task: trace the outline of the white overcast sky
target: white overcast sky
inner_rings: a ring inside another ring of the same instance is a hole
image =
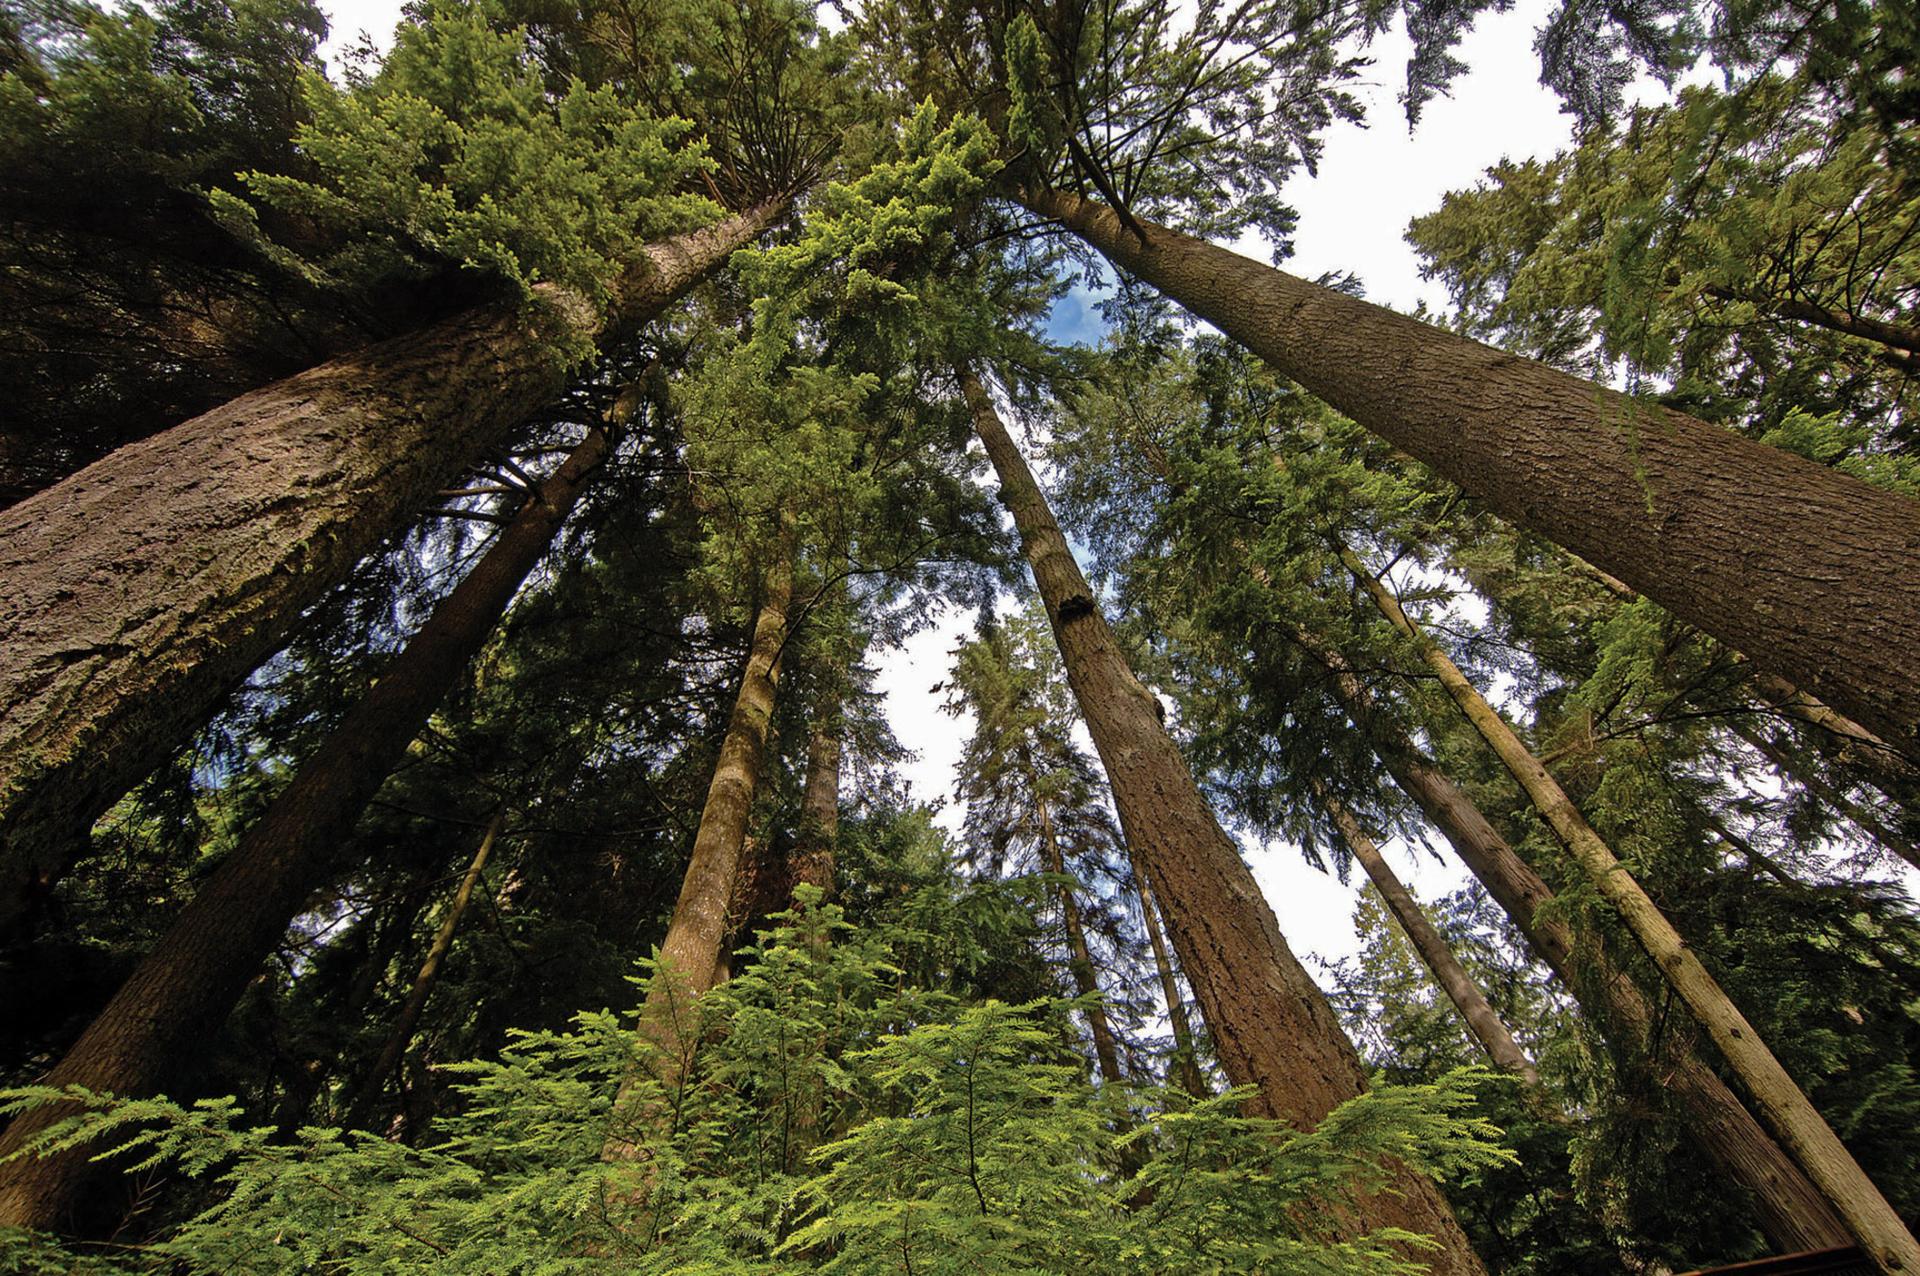
[[[1353,272],[1371,300],[1407,311],[1423,301],[1437,311],[1445,308],[1444,290],[1419,278],[1416,257],[1402,237],[1409,219],[1436,208],[1444,192],[1471,185],[1499,160],[1550,156],[1570,144],[1570,120],[1537,81],[1538,63],[1530,45],[1549,0],[1521,0],[1508,14],[1484,14],[1459,51],[1471,71],[1456,82],[1450,96],[1428,104],[1418,129],[1410,133],[1396,100],[1410,46],[1397,29],[1367,50],[1375,62],[1361,87],[1370,126],[1338,125],[1330,133],[1317,177],[1298,176],[1286,190],[1301,216],[1291,270],[1311,278],[1329,270]],[[972,614],[952,613],[881,660],[879,678],[895,733],[919,757],[904,770],[918,797],[935,803],[947,798],[967,725],[945,715],[931,687],[947,675],[952,647],[971,629]],[[1358,947],[1351,921],[1358,883],[1343,885],[1306,865],[1295,847],[1248,847],[1250,862],[1295,952],[1330,959],[1351,955]],[[353,45],[363,30],[385,47],[399,8],[398,0],[323,0],[335,27],[328,54]],[[1457,865],[1395,844],[1388,851],[1421,898],[1430,899],[1462,885],[1466,875]],[[948,807],[941,823],[957,829],[958,812]],[[1646,84],[1640,97],[1657,96],[1658,85]]]

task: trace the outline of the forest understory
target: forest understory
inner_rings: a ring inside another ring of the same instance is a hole
[[[1404,237],[1447,304],[1397,312],[1365,296],[1366,259],[1314,279],[1287,267],[1307,229],[1291,200],[1353,123],[1451,145],[1425,118],[1470,74],[1469,33],[1512,7],[1492,0],[1009,0],[954,7],[923,0],[409,0],[390,41],[339,51],[316,0],[0,0],[0,1274],[1269,1273],[1285,1276],[1920,1273],[1920,429],[1920,23],[1905,0],[1546,0],[1528,66],[1573,126],[1560,154],[1502,161],[1410,220]],[[1351,884],[1353,946],[1325,961],[1284,929],[1278,856]],[[940,697],[937,721],[904,720],[880,685],[899,670]],[[943,795],[907,782],[926,750],[957,755]]]

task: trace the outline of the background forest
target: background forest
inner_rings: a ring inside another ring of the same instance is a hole
[[[1457,80],[1480,0],[808,4],[793,0],[413,0],[393,40],[325,71],[326,17],[310,0],[0,1],[0,1172],[0,1270],[27,1272],[860,1272],[1660,1273],[1822,1250],[1834,1271],[1920,1272],[1920,915],[1920,496],[1916,18],[1906,4],[1562,0],[1536,33],[1539,76],[1577,126],[1563,154],[1497,165],[1406,230],[1446,309],[1403,316],[1366,302],[1354,272],[1287,274],[1299,222],[1282,189],[1364,112],[1360,76],[1405,73],[1389,128],[1407,128]],[[968,623],[933,671],[958,751],[947,819],[909,788],[878,672],[946,615]],[[1288,845],[1362,893],[1356,956],[1310,971],[1289,945],[1241,846]],[[1398,849],[1453,866],[1464,889],[1419,900]],[[1093,299],[1105,335],[1070,344],[1056,316]],[[1412,48],[1404,69],[1368,61],[1390,31]]]

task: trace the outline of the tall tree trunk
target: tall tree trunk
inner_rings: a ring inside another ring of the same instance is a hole
[[[1169,1019],[1174,1045],[1174,1066],[1182,1087],[1195,1098],[1205,1098],[1210,1092],[1199,1066],[1197,1051],[1184,999],[1181,995],[1147,876],[1129,844],[1128,853],[1140,906],[1143,926],[1148,937]]]
[[[1057,885],[1057,895],[1062,911],[1069,952],[1069,969],[1077,992],[1082,998],[1097,995],[1099,988],[1080,910],[1073,889],[1063,881]],[[1116,1085],[1123,1082],[1116,1041],[1105,1008],[1096,1001],[1086,1011],[1098,1068],[1104,1081]],[[1043,798],[1038,804],[1036,812],[1040,824],[1042,859],[1045,870],[1056,877],[1065,878],[1067,870],[1047,803]],[[1032,759],[1028,756],[1027,761],[1031,769]]]
[[[1424,659],[1459,708],[1521,786],[1546,823],[1599,893],[1614,907],[1720,1051],[1786,1147],[1843,1218],[1857,1242],[1884,1272],[1920,1272],[1920,1247],[1895,1212],[1726,993],[1545,768],[1450,659],[1407,616],[1392,593],[1348,550],[1341,556],[1388,620],[1417,643]]]
[[[1145,222],[1137,236],[1110,209],[1072,193],[1032,189],[1018,195],[1027,208],[1066,226],[1121,267],[1216,326],[1281,372],[1463,488],[1491,510],[1593,562],[1698,627],[1861,722],[1908,755],[1920,757],[1920,504],[1724,429],[1618,393],[1301,279],[1197,239]]]
[[[1220,827],[1162,722],[1158,702],[1130,671],[1044,498],[977,376],[963,367],[957,374],[1048,613],[1072,688],[1108,775],[1123,828],[1165,907],[1174,944],[1212,1034],[1217,1055],[1233,1084],[1254,1086],[1253,1112],[1309,1129],[1342,1102],[1366,1090],[1365,1071],[1325,997],[1288,949],[1272,912],[1232,841]],[[1396,1226],[1434,1238],[1439,1248],[1426,1258],[1441,1276],[1485,1271],[1436,1186],[1423,1175],[1402,1170],[1389,1190],[1364,1200],[1359,1221],[1365,1228]]]
[[[361,1094],[350,1107],[344,1123],[351,1128],[361,1126],[384,1090],[389,1077],[397,1075],[399,1064],[409,1044],[476,885],[499,835],[506,814],[503,809],[492,817],[476,851],[454,893],[425,958],[404,1001],[383,1049],[363,1082]]]
[[[1512,848],[1463,789],[1417,750],[1404,730],[1385,715],[1345,657],[1302,628],[1294,637],[1309,654],[1329,670],[1334,694],[1401,789],[1408,794],[1580,1005],[1588,1020],[1600,1028],[1626,1060],[1645,1059],[1649,1067],[1665,1066],[1654,1082],[1674,1095],[1695,1140],[1729,1181],[1751,1193],[1759,1226],[1782,1251],[1814,1250],[1850,1244],[1853,1238],[1822,1192],[1698,1055],[1688,1035],[1667,1026],[1663,1039],[1656,1039],[1657,1014],[1633,980],[1609,955],[1603,935],[1557,904],[1553,890]]]
[[[209,878],[111,1002],[43,1082],[135,1096],[161,1089],[176,1062],[216,1032],[249,982],[307,902],[343,869],[343,852],[358,817],[494,627],[528,573],[541,557],[609,448],[606,432],[595,428],[527,502],[476,565],[443,602]],[[48,1229],[69,1213],[93,1168],[81,1151],[0,1163],[0,1225]],[[2,1157],[64,1114],[57,1105],[22,1113],[0,1138]]]
[[[261,389],[109,456],[0,514],[0,776],[0,934],[64,871],[95,819],[190,736],[225,695],[281,644],[304,610],[343,580],[355,563],[402,529],[433,495],[563,389],[582,343],[615,340],[664,310],[770,224],[785,203],[777,200],[705,230],[650,247],[617,286],[604,314],[577,293],[543,284],[533,305],[485,307],[340,358]]]
[[[794,847],[790,855],[789,886],[813,885],[828,899],[835,893],[839,806],[840,771],[843,748],[840,698],[836,693],[815,705],[815,720],[810,730],[806,778]]]
[[[1462,965],[1351,810],[1337,798],[1316,785],[1319,800],[1335,824],[1344,842],[1372,881],[1419,958],[1461,1016],[1476,1042],[1495,1066],[1520,1078],[1529,1091],[1538,1097],[1544,1090],[1537,1069]]]
[[[1920,869],[1920,849],[1871,810],[1820,776],[1815,769],[1804,764],[1779,745],[1748,724],[1737,719],[1728,720],[1728,729],[1737,737],[1753,748],[1783,776],[1792,779],[1816,797],[1843,815],[1882,847],[1915,867]]]
[[[686,1074],[699,1038],[698,1003],[713,984],[729,927],[729,910],[772,723],[793,597],[793,534],[791,521],[785,523],[774,559],[768,566],[739,687],[706,796],[688,865],[639,1018],[638,1030],[654,1049],[650,1073],[671,1095]],[[644,1077],[637,1075],[624,1082],[616,1099],[614,1128],[603,1154],[610,1160],[637,1156],[658,1127],[657,1114],[643,1092]]]
[[[817,617],[829,611],[836,616],[818,657],[822,674],[811,711],[806,776],[794,843],[788,859],[787,889],[804,884],[819,888],[828,900],[835,894],[841,769],[847,729],[844,713],[846,699],[865,641],[858,633],[846,580],[851,566],[848,546],[844,532],[833,554],[834,575],[812,609]]]

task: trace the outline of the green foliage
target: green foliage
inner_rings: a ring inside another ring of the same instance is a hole
[[[1781,429],[1792,413],[1839,414],[1878,449],[1910,430],[1910,314],[1920,271],[1913,244],[1920,203],[1888,165],[1888,143],[1871,129],[1835,130],[1833,116],[1795,81],[1765,76],[1732,93],[1689,88],[1671,105],[1637,109],[1619,129],[1595,130],[1579,147],[1551,160],[1498,164],[1478,188],[1449,194],[1438,211],[1415,219],[1408,231],[1429,276],[1446,280],[1462,327],[1474,334],[1602,378],[1624,365],[1631,377],[1671,381],[1669,401],[1694,414],[1762,432]]]
[[[793,326],[804,311],[826,299],[845,312],[915,302],[913,292],[893,278],[903,260],[950,239],[955,211],[976,195],[997,169],[991,133],[978,118],[963,115],[943,125],[934,103],[924,102],[900,123],[890,154],[853,181],[828,183],[811,201],[802,234],[793,241],[741,256],[743,283],[754,296],[759,340],[781,346],[792,339]]]
[[[419,22],[402,26],[393,48],[372,80],[344,91],[313,75],[304,84],[312,120],[297,137],[319,174],[316,180],[262,172],[249,174],[248,186],[265,204],[310,218],[345,240],[322,264],[332,273],[358,277],[424,264],[455,262],[490,273],[523,289],[549,279],[603,299],[647,238],[687,230],[715,217],[712,201],[683,189],[688,178],[710,166],[699,144],[688,142],[692,121],[654,115],[623,101],[613,88],[574,81],[557,100],[548,94],[521,30],[499,31],[495,6],[466,0],[436,0]]]
[[[742,973],[705,1000],[698,1065],[678,1093],[653,1097],[673,1120],[622,1127],[610,1099],[623,1076],[645,1076],[639,1039],[609,1012],[582,1013],[570,1031],[520,1033],[496,1059],[453,1066],[465,1104],[426,1148],[311,1126],[291,1137],[244,1125],[231,1099],[184,1105],[30,1088],[4,1092],[8,1112],[58,1099],[80,1108],[44,1133],[38,1148],[88,1145],[221,1181],[225,1198],[148,1247],[71,1255],[22,1232],[0,1236],[8,1270],[232,1272],[449,1273],[887,1271],[1059,1272],[1137,1268],[1354,1276],[1420,1270],[1387,1242],[1418,1240],[1392,1233],[1334,1244],[1324,1234],[1330,1202],[1377,1183],[1385,1157],[1449,1176],[1504,1163],[1495,1128],[1468,1113],[1480,1075],[1457,1071],[1429,1085],[1383,1089],[1345,1104],[1309,1135],[1235,1113],[1244,1091],[1167,1111],[1144,1093],[1145,1122],[1117,1135],[1114,1108],[1062,1060],[1043,1005],[966,1004],[900,984],[892,953],[918,942],[912,931],[857,931],[815,897],[779,919]],[[636,1144],[637,1156],[602,1157],[608,1144]]]

